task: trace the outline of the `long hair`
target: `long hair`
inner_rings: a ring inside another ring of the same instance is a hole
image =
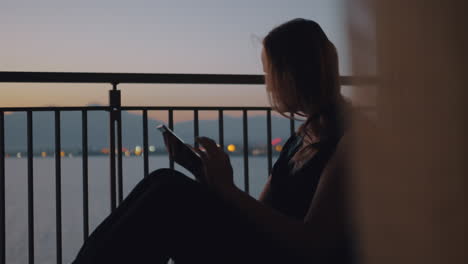
[[[307,118],[303,125],[299,128],[298,133],[302,135],[307,135],[311,132],[323,139],[335,136],[340,133],[343,127],[343,114],[344,100],[340,92],[340,88],[337,51],[335,47],[329,40],[320,26],[314,21],[302,19],[294,19],[275,28],[264,38],[263,45],[268,64],[266,75],[266,80],[270,102],[274,110],[278,111],[283,116],[288,117],[293,114]]]

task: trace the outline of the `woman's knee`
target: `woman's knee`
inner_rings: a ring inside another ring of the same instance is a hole
[[[190,178],[186,175],[176,170],[167,168],[162,168],[154,171],[149,174],[148,179],[153,189],[157,189],[163,192],[170,192],[172,196],[185,197],[188,195],[202,197],[209,192],[208,188],[202,184]]]
[[[191,181],[191,179],[189,178],[184,174],[176,170],[168,168],[161,168],[151,172],[148,176],[148,180],[153,183],[157,183],[161,184],[168,183],[166,184],[175,183],[179,183]]]

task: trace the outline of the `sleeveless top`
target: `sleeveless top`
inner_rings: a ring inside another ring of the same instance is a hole
[[[270,185],[270,206],[279,211],[285,215],[298,219],[303,220],[307,213],[319,182],[321,174],[331,157],[334,153],[339,140],[341,136],[333,138],[313,144],[317,151],[312,158],[307,161],[297,170],[293,170],[294,165],[290,160],[299,149],[303,140],[301,136],[295,134],[290,137],[285,144],[279,156],[272,169]]]
[[[298,170],[293,170],[294,165],[290,160],[299,149],[303,142],[303,138],[295,134],[288,139],[272,169],[270,183],[269,206],[277,210],[285,215],[302,221],[308,212],[311,202],[314,197],[321,175],[328,162],[334,153],[342,134],[332,138],[313,144],[317,151],[312,158],[307,161]],[[357,258],[352,231],[348,229],[348,234],[336,246],[332,258],[328,263],[357,263]]]

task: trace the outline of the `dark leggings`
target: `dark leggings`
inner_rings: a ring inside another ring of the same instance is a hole
[[[178,263],[287,263],[291,260],[282,255],[282,251],[275,248],[269,238],[269,234],[262,233],[254,226],[237,210],[221,200],[216,194],[201,184],[174,170],[166,169],[159,169],[152,173],[138,184],[116,210],[112,213],[102,222],[85,242],[73,264],[110,263],[114,264],[125,263],[136,263],[140,264],[151,263],[166,263],[170,257]]]

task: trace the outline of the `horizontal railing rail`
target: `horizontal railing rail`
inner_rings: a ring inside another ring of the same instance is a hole
[[[230,74],[163,74],[141,73],[92,73],[70,72],[28,72],[6,71],[0,71],[0,82],[25,83],[101,83],[118,84],[129,83],[138,84],[232,84],[257,85],[264,84],[264,75]],[[368,76],[340,76],[341,85],[375,85],[377,81],[376,77]]]
[[[199,136],[199,111],[215,111],[218,115],[218,134],[220,146],[224,149],[224,117],[225,111],[240,111],[242,115],[242,138],[244,173],[244,190],[249,193],[249,158],[248,111],[263,111],[266,115],[266,129],[265,134],[267,146],[268,175],[272,168],[272,109],[268,107],[219,107],[197,106],[121,106],[120,90],[116,89],[119,84],[212,84],[259,85],[264,84],[264,77],[260,75],[199,74],[152,74],[130,73],[78,73],[44,72],[4,72],[0,73],[0,83],[106,83],[111,84],[112,88],[109,92],[109,106],[25,107],[0,107],[0,264],[6,264],[5,227],[6,223],[5,206],[5,118],[6,112],[25,112],[27,124],[27,185],[28,207],[27,211],[28,219],[28,262],[33,264],[35,260],[34,235],[34,172],[33,167],[34,161],[33,112],[54,112],[55,154],[56,244],[57,248],[56,257],[56,263],[62,263],[62,212],[61,159],[61,113],[69,111],[81,111],[82,145],[83,211],[83,240],[89,236],[88,163],[88,112],[93,111],[105,111],[109,113],[109,163],[110,207],[112,212],[123,199],[122,124],[121,115],[122,111],[139,111],[142,116],[143,160],[144,176],[149,176],[148,139],[148,111],[162,110],[167,112],[168,127],[174,130],[174,111],[193,111],[193,138]],[[355,77],[345,76],[340,79],[342,85],[372,85],[376,83],[376,77]],[[289,123],[291,135],[295,132],[295,122],[292,118]],[[169,166],[174,169],[174,162],[170,159]]]

